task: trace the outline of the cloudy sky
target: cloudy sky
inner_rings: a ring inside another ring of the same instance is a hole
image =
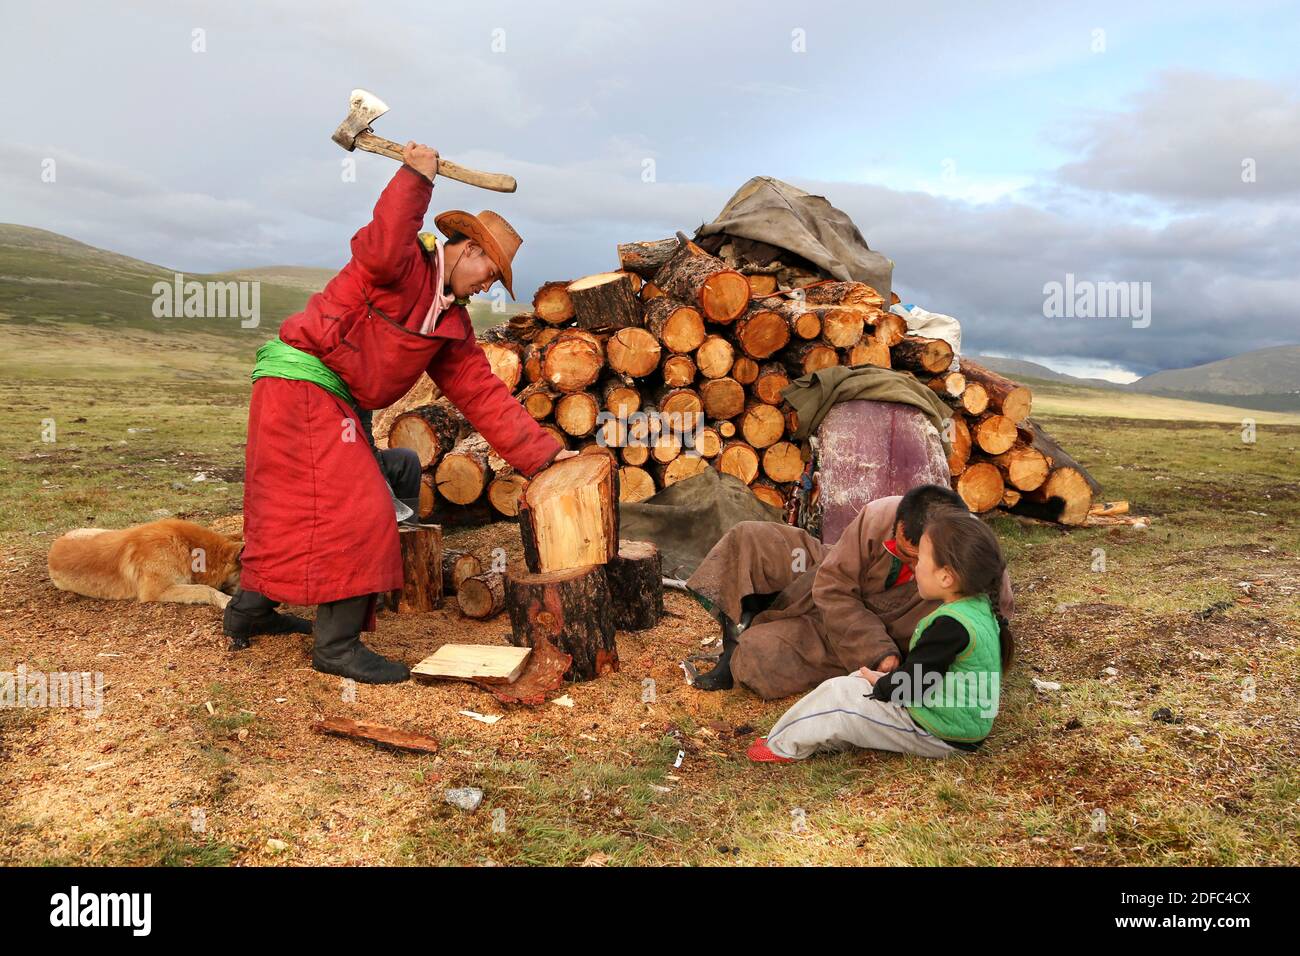
[[[768,174],[824,196],[851,215],[871,245],[895,260],[895,288],[905,300],[961,319],[968,351],[1036,358],[1068,372],[1119,377],[1208,361],[1250,349],[1300,342],[1300,10],[1295,3],[1090,3],[1074,9],[1043,3],[680,2],[450,3],[439,2],[59,3],[10,5],[0,15],[0,75],[18,102],[0,146],[0,221],[33,225],[187,272],[282,263],[337,267],[394,166],[382,157],[360,155],[355,183],[343,181],[340,149],[329,140],[354,86],[376,90],[391,106],[376,132],[426,142],[460,163],[516,175],[520,191],[503,196],[439,179],[432,208],[495,208],[526,237],[516,265],[516,291],[525,299],[541,281],[610,269],[619,241],[659,238],[710,221],[745,179]],[[1150,319],[1045,316],[1044,287],[1069,275],[1079,282],[1150,283]],[[55,182],[41,181],[53,158]]]

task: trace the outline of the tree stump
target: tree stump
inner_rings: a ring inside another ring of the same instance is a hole
[[[639,630],[655,627],[664,612],[663,595],[662,562],[659,550],[652,542],[622,539],[619,543],[619,551],[606,567],[610,592],[613,602],[615,628],[623,630]]]
[[[542,638],[549,641],[574,659],[565,678],[575,681],[586,681],[619,669],[615,632],[613,605],[604,564],[539,573],[513,571],[506,576],[506,606],[512,626],[511,644],[532,647]]]
[[[613,455],[603,448],[553,464],[524,484],[519,500],[520,530],[526,564],[531,572],[537,573],[604,564],[617,553],[618,529],[618,467]]]
[[[404,577],[403,588],[388,593],[385,602],[388,608],[399,613],[414,613],[431,611],[442,606],[443,595],[441,541],[443,528],[436,524],[423,524],[417,527],[401,527],[399,531]]]
[[[457,588],[457,598],[462,613],[467,617],[482,620],[488,619],[503,611],[505,599],[504,577],[501,573],[492,571],[467,578]]]

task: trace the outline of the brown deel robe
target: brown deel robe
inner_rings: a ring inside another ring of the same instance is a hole
[[[738,622],[741,598],[748,594],[780,592],[774,602],[743,631],[731,661],[732,674],[739,683],[766,700],[806,692],[826,680],[866,666],[874,668],[888,655],[904,656],[917,623],[940,603],[921,599],[914,580],[885,589],[893,558],[882,545],[893,537],[900,495],[870,501],[849,525],[835,545],[829,548],[801,529],[780,522],[740,521],[719,540],[686,584],[715,605],[715,610]],[[1003,576],[1001,612],[1009,618],[1013,607],[1009,576]]]

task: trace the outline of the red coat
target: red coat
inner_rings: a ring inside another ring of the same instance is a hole
[[[286,319],[278,334],[284,342],[316,356],[343,378],[362,410],[383,408],[402,396],[425,371],[496,451],[520,473],[530,477],[549,463],[560,449],[493,373],[475,338],[467,310],[459,304],[443,312],[430,336],[417,331],[433,300],[435,260],[417,238],[432,194],[431,181],[403,165],[378,199],[372,222],[353,235],[351,260],[323,291],[311,297],[304,311]],[[313,383],[265,377],[254,382],[249,413],[244,500],[245,531],[241,585],[279,601],[307,605],[401,588],[403,573],[392,499],[354,411],[342,400]]]

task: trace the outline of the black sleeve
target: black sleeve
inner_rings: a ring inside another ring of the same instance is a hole
[[[877,681],[871,695],[875,700],[904,704],[918,703],[927,681],[927,675],[933,673],[941,676],[949,669],[954,661],[968,646],[970,638],[966,628],[956,619],[942,614],[932,621],[906,656],[899,668]]]

